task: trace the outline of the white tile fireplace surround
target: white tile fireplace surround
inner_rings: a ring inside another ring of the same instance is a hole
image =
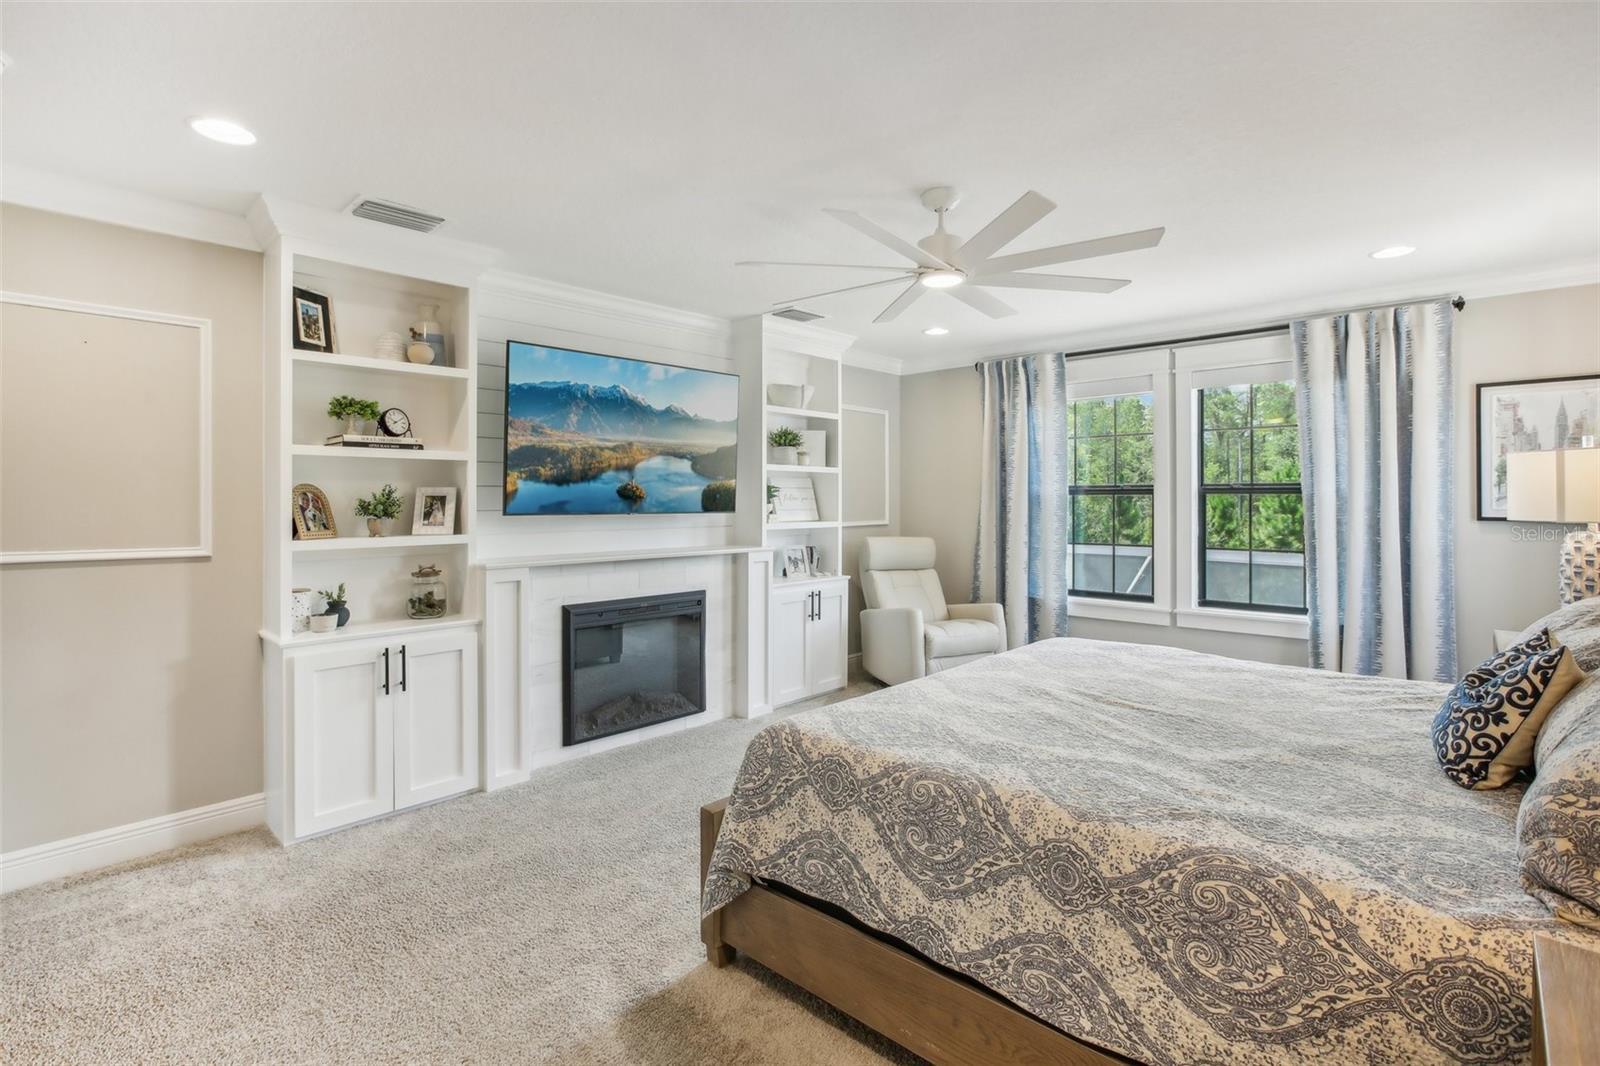
[[[722,546],[537,556],[483,561],[484,648],[483,671],[485,788],[490,790],[520,783],[540,766],[728,717],[756,717],[771,710],[767,676],[767,614],[771,584],[772,549],[752,546]],[[706,712],[567,747],[562,744],[562,611],[563,605],[701,590],[705,591]]]

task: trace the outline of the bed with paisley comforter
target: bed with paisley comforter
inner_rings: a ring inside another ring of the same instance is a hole
[[[1144,1063],[1522,1062],[1529,1058],[1533,932],[1600,944],[1600,936],[1557,920],[1519,884],[1516,824],[1521,785],[1487,793],[1457,788],[1436,765],[1428,725],[1448,686],[1261,664],[1146,645],[1064,639],[1041,642],[988,660],[776,722],[753,739],[738,774],[708,869],[702,908],[709,915],[760,880],[821,900],[1074,1037]]]

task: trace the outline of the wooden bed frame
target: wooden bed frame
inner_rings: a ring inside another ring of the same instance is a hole
[[[738,951],[937,1066],[996,1066],[1001,1063],[1106,1066],[1130,1062],[1070,1037],[970,981],[799,896],[757,883],[727,906],[701,920],[701,934],[711,965],[727,966]],[[725,798],[700,808],[700,860],[702,888],[727,804]]]

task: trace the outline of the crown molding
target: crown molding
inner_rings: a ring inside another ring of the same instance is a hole
[[[521,309],[572,314],[670,332],[681,340],[710,341],[717,344],[726,343],[731,331],[729,321],[719,317],[675,308],[508,271],[495,269],[487,272],[479,279],[480,313],[490,313],[495,301],[509,303]]]
[[[764,338],[767,343],[786,351],[841,361],[845,353],[856,341],[856,336],[806,323],[799,323],[765,314],[760,316]]]
[[[37,209],[136,229],[252,251],[261,251],[263,245],[257,241],[247,220],[242,216],[74,177],[50,173],[19,164],[6,164],[0,174],[0,201]]]
[[[934,363],[919,362],[904,371],[908,374],[921,374],[968,366],[974,362],[1033,353],[1116,347],[1135,349],[1183,336],[1269,327],[1295,319],[1336,313],[1340,309],[1404,302],[1439,293],[1458,293],[1472,300],[1600,283],[1600,262],[1577,261],[1531,270],[1456,275],[1345,292],[1314,301],[1303,299],[1278,301],[1200,315],[1177,316],[1159,321],[987,346],[949,354]]]
[[[901,377],[906,373],[903,359],[893,357],[852,346],[843,353],[842,361],[845,365]]]

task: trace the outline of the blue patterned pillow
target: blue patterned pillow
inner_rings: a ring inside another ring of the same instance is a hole
[[[1472,670],[1450,691],[1432,723],[1432,738],[1438,760],[1451,780],[1466,789],[1492,789],[1504,786],[1521,770],[1532,765],[1535,740],[1544,720],[1570,689],[1585,677],[1568,650],[1544,630],[1529,640],[1505,650]]]

